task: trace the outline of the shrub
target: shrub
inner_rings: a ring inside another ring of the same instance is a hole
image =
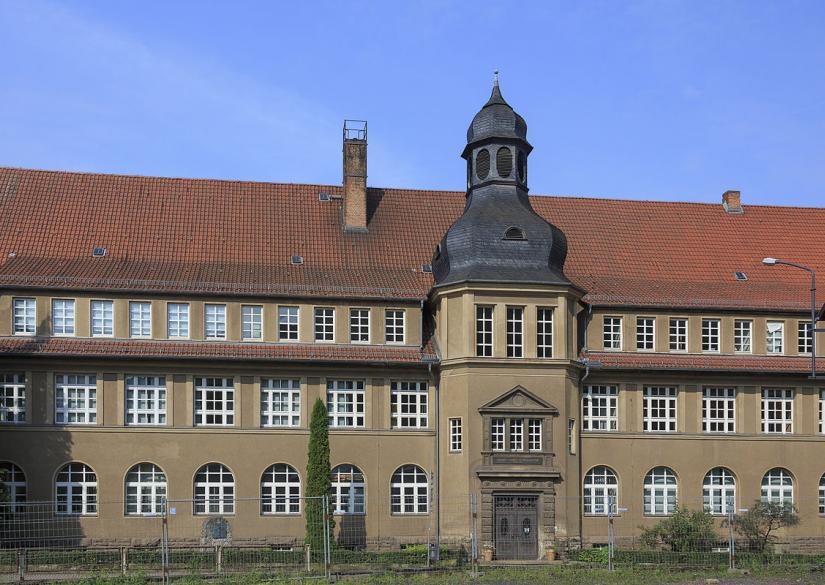
[[[799,521],[797,510],[795,506],[788,502],[779,503],[756,501],[748,511],[735,517],[733,526],[735,531],[748,541],[749,550],[757,552],[764,552],[770,549],[772,542],[775,538],[774,532],[781,528],[798,525]]]
[[[712,516],[703,510],[691,511],[684,507],[679,507],[673,515],[661,521],[651,528],[640,527],[642,531],[640,539],[643,545],[649,548],[664,546],[675,552],[690,552],[710,550],[717,542],[719,538],[715,531]]]

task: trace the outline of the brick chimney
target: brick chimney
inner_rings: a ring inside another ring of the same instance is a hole
[[[343,170],[344,230],[352,232],[367,232],[367,121],[345,120],[343,132]]]
[[[730,214],[740,214],[745,213],[741,205],[740,191],[728,190],[722,196],[722,203],[726,212]]]

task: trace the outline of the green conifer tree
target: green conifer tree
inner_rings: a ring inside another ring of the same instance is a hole
[[[309,498],[306,502],[306,531],[305,542],[310,545],[313,555],[323,550],[324,518],[323,504],[321,498],[329,495],[331,490],[330,467],[330,454],[328,424],[328,414],[324,403],[319,397],[314,404],[311,415],[306,478],[306,491],[305,495]],[[330,532],[334,525],[331,514],[328,513]]]

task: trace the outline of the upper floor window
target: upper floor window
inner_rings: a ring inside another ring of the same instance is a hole
[[[537,310],[536,332],[537,336],[536,342],[537,358],[553,358],[553,309],[540,307]]]
[[[387,309],[385,312],[385,335],[386,343],[399,344],[403,344],[405,340],[405,311],[398,309]]]
[[[734,348],[736,352],[743,353],[752,353],[752,330],[753,322],[750,320],[738,319],[734,321]]]
[[[279,340],[284,341],[298,341],[299,337],[299,307],[291,306],[281,306],[279,309]]]
[[[735,432],[735,388],[729,387],[705,387],[703,391],[702,406],[702,427],[703,432],[720,433],[730,433]]]
[[[688,320],[685,318],[670,318],[669,323],[669,347],[670,351],[679,352],[687,351],[687,328]]]
[[[75,335],[75,301],[72,299],[52,299],[52,331],[55,336],[71,336]]]
[[[677,388],[670,386],[645,386],[643,398],[643,430],[653,432],[675,432],[677,428]]]
[[[55,414],[54,423],[59,424],[97,424],[96,380],[96,375],[58,374],[55,377]]]
[[[167,401],[165,376],[127,376],[125,380],[126,400],[126,425],[166,425],[166,407]]]
[[[490,447],[492,451],[507,451],[512,452],[535,451],[541,451],[543,447],[543,421],[539,418],[507,417],[495,417],[490,420]]]
[[[493,307],[489,306],[476,306],[476,356],[483,357],[491,357],[493,354]]]
[[[393,428],[426,428],[428,424],[428,384],[424,382],[391,381],[391,412]]]
[[[825,389],[821,389],[819,396],[819,433],[825,433]]]
[[[366,308],[354,308],[350,310],[350,341],[353,343],[369,343],[370,339],[370,310]]]
[[[720,319],[702,319],[702,352],[720,352]]]
[[[622,318],[606,316],[603,323],[603,346],[605,350],[621,350],[622,344]]]
[[[0,374],[0,423],[24,423],[26,420],[26,399],[25,378],[25,374],[9,374]]]
[[[812,352],[813,338],[811,323],[806,321],[798,321],[798,353],[803,354],[809,354]]]
[[[329,426],[334,427],[365,427],[365,384],[364,380],[327,380],[327,403]]]
[[[518,358],[523,357],[523,307],[507,307],[507,320],[506,324],[507,346],[507,357],[513,357]]]
[[[767,353],[783,353],[784,349],[784,322],[780,321],[767,321]]]
[[[317,307],[314,311],[314,320],[315,342],[334,342],[335,336],[335,309],[330,307]]]
[[[636,333],[637,343],[637,350],[652,351],[655,347],[655,319],[647,317],[637,317],[637,329]]]
[[[284,426],[295,427],[300,426],[300,379],[261,379],[261,427],[277,427]]]
[[[762,419],[761,428],[763,433],[769,433],[788,434],[793,432],[793,402],[794,392],[792,389],[770,388],[763,388],[762,393],[761,411]]]
[[[130,337],[146,338],[151,337],[152,332],[151,325],[151,302],[129,302],[129,319]]]
[[[108,337],[113,336],[114,318],[114,308],[113,301],[105,300],[97,300],[91,302],[91,330],[92,336],[104,336]]]
[[[234,382],[232,378],[211,378],[197,377],[195,381],[195,426],[234,426]]]
[[[462,419],[457,417],[449,419],[450,441],[450,452],[462,452],[463,440]]]
[[[189,304],[185,303],[167,303],[167,336],[170,338],[189,338]]]
[[[226,305],[222,304],[205,304],[205,335],[206,339],[226,339]]]
[[[607,431],[617,431],[617,406],[618,388],[614,385],[589,385],[584,391],[582,399],[582,430]]]
[[[613,470],[605,466],[597,466],[588,471],[583,482],[583,499],[584,515],[607,515],[611,505],[615,514],[618,494],[618,478]]]
[[[34,335],[36,331],[36,300],[33,298],[13,298],[13,330],[15,335]]]
[[[244,340],[261,340],[263,337],[263,307],[259,305],[241,305],[241,338]]]

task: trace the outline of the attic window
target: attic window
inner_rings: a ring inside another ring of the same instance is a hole
[[[327,192],[319,192],[319,201],[330,201],[331,197],[329,193]]]
[[[92,252],[92,256],[95,257],[105,257],[107,253],[107,249],[104,247],[95,247]]]
[[[523,241],[527,239],[523,230],[517,227],[511,227],[505,232],[503,240]]]
[[[291,258],[291,263],[294,265],[300,265],[304,263],[304,259],[303,256],[297,255],[293,255]]]
[[[735,279],[739,281],[747,281],[748,279],[746,273],[740,271],[736,271],[734,275],[735,275]]]
[[[430,264],[422,264],[421,267],[421,271],[424,273],[432,273],[432,265]]]

